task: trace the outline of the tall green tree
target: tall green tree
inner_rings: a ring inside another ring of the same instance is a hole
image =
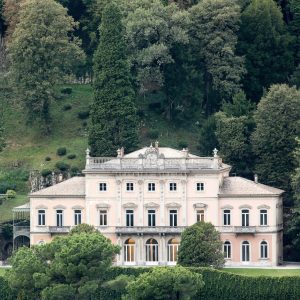
[[[216,111],[221,102],[220,99],[230,100],[232,96],[240,90],[241,86],[241,79],[245,72],[243,58],[236,55],[237,33],[239,28],[240,16],[240,8],[236,1],[228,0],[203,0],[189,10],[191,17],[191,26],[190,31],[192,38],[193,46],[199,59],[199,67],[204,70],[205,94],[205,108],[207,115]]]
[[[280,9],[273,0],[253,0],[248,7],[244,10],[242,14],[238,48],[240,54],[245,56],[246,62],[247,73],[243,81],[244,88],[248,98],[257,101],[259,100],[263,93],[263,88],[269,88],[271,84],[278,83],[282,83],[286,82],[294,67],[293,39],[287,31],[286,25],[284,22],[282,13]]]
[[[121,20],[121,15],[118,6],[114,3],[110,3],[104,8],[100,30],[100,42],[94,58],[94,101],[92,109],[89,136],[89,144],[91,147],[91,152],[93,156],[115,156],[117,147],[124,147],[127,152],[136,149],[138,142],[138,137],[137,133],[138,129],[137,118],[135,104],[135,95],[131,80],[129,63],[126,55],[127,51],[124,35],[124,29]]]
[[[183,266],[198,267],[206,267],[213,266],[219,268],[224,265],[224,259],[222,249],[222,242],[220,239],[220,235],[213,225],[211,223],[201,222],[197,222],[197,223],[185,229],[181,236],[181,242],[178,253],[178,264]]]
[[[252,136],[253,149],[257,159],[255,169],[260,177],[260,181],[275,187],[286,190],[284,205],[291,206],[293,202],[291,195],[291,175],[295,168],[295,160],[293,153],[296,147],[296,142],[295,138],[300,135],[300,91],[293,87],[282,85],[273,85],[265,96],[261,99],[254,116],[256,124],[256,128]]]
[[[45,132],[49,132],[51,119],[50,112],[50,108],[51,102],[55,100],[55,86],[63,81],[64,77],[72,68],[76,60],[79,61],[83,58],[83,53],[78,45],[78,41],[73,39],[72,33],[76,25],[71,17],[67,15],[67,10],[53,0],[28,0],[23,4],[18,23],[8,46],[12,79],[18,96],[26,110],[29,122],[36,122],[43,128]]]

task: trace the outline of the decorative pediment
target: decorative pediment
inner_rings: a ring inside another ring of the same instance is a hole
[[[270,209],[270,206],[266,205],[261,205],[256,208],[260,209]]]
[[[252,206],[246,204],[244,205],[239,206],[239,209],[252,209]]]
[[[148,202],[150,203],[146,203],[145,202],[144,207],[149,208],[158,208],[160,205],[156,203],[152,202]]]
[[[170,203],[167,203],[165,206],[168,208],[177,208],[181,207],[181,204],[174,202]]]
[[[85,207],[78,205],[76,205],[71,208],[74,210],[83,210],[84,208]]]
[[[233,209],[233,206],[229,205],[225,205],[220,208],[224,210],[225,209],[229,209],[229,210]]]
[[[38,209],[48,209],[48,207],[44,205],[39,205],[35,208]]]
[[[138,205],[134,203],[130,202],[132,203],[127,203],[123,204],[123,207],[126,208],[134,208],[138,207]]]
[[[62,205],[58,205],[53,207],[55,209],[66,209],[66,207]]]
[[[196,203],[192,206],[195,208],[206,208],[207,206],[207,204],[201,203]]]
[[[108,208],[111,206],[109,204],[105,203],[100,203],[95,206],[99,209],[104,208]]]

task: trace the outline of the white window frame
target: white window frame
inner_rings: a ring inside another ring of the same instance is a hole
[[[251,261],[251,243],[248,241],[245,240],[241,242],[241,253],[240,258],[241,262],[247,264],[245,263],[250,263]],[[244,246],[243,248],[244,245],[248,245],[249,249],[249,260],[243,261],[243,250]],[[243,244],[244,242],[248,242],[248,244]]]
[[[196,211],[196,222],[200,222],[203,221],[204,223],[205,219],[205,209],[203,208],[197,208]],[[201,216],[203,216],[203,220],[201,220]],[[199,219],[198,221],[198,216],[200,216]]]
[[[156,184],[153,182],[149,182],[148,185],[148,192],[155,192],[156,190]]]
[[[172,209],[169,209],[169,226],[172,227],[178,227],[178,209],[174,208],[170,208]],[[170,212],[172,211],[176,211],[176,213],[174,212]],[[173,224],[177,223],[176,224],[176,225]],[[176,223],[175,221],[176,219]]]
[[[146,264],[158,264],[159,260],[159,245],[157,240],[153,238],[157,243],[155,244],[147,244],[147,241],[151,239],[151,238],[147,240],[145,246],[145,252],[146,250],[145,256],[146,260]]]
[[[126,209],[125,212],[125,223],[126,227],[134,227],[134,209]],[[127,224],[127,215],[129,216],[128,219],[129,222]]]
[[[45,226],[46,224],[46,210],[44,209],[39,209],[38,212],[38,226]]]
[[[177,190],[177,182],[170,182],[169,185],[169,191],[174,192],[178,191]]]
[[[203,182],[197,182],[196,184],[196,188],[197,192],[203,192],[205,189],[205,183]]]
[[[123,249],[124,253],[123,252],[124,258],[124,264],[129,265],[134,265],[136,262],[136,241],[133,239],[135,243],[133,244],[126,244],[126,241],[130,239],[129,237],[124,243]]]
[[[260,209],[259,212],[259,222],[260,226],[268,226],[268,210],[266,209]],[[264,213],[261,212],[264,211]],[[263,222],[260,221],[264,220],[263,221]]]
[[[75,209],[74,212],[74,225],[76,226],[82,224],[82,210],[80,209]]]
[[[232,245],[230,241],[226,240],[223,244],[223,247],[224,259],[228,260],[232,258]]]
[[[129,192],[133,192],[134,190],[134,183],[132,182],[126,182],[126,191]]]
[[[99,191],[102,192],[106,192],[107,190],[107,183],[105,182],[100,182],[99,185]]]
[[[225,226],[231,226],[231,209],[223,209],[222,222],[224,227]],[[227,212],[228,210],[229,212],[229,213]],[[225,221],[226,219],[226,223]]]
[[[243,209],[241,209],[241,225],[244,227],[249,227],[250,225],[250,210],[247,208]],[[249,211],[247,213],[243,212],[245,211]],[[243,225],[244,224],[246,225]]]
[[[106,209],[99,209],[99,226],[104,227],[108,226],[108,210]],[[101,224],[102,223],[104,224]]]
[[[167,243],[167,262],[170,264],[176,264],[178,256],[179,243],[175,244],[170,244],[169,241],[173,239],[170,239]]]
[[[56,214],[55,216],[56,220],[55,225],[56,223],[56,227],[64,227],[64,210],[62,209],[56,209]],[[59,221],[58,217],[59,215],[61,216]],[[58,211],[61,211],[61,213],[58,213]],[[61,223],[61,225],[58,224]]]
[[[268,259],[269,257],[269,251],[268,242],[264,240],[262,241],[261,241],[259,245],[259,249],[260,255],[259,254],[260,259]]]
[[[150,209],[147,209],[147,226],[150,227],[155,227],[156,225],[156,210],[152,208],[148,208]]]

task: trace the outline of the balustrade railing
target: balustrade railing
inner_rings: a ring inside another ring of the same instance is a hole
[[[183,232],[186,227],[187,226],[170,227],[172,226],[158,226],[154,227],[142,226],[135,226],[131,227],[121,226],[117,226],[115,230],[116,234],[179,234]]]

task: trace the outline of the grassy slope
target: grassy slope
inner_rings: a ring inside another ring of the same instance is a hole
[[[267,269],[237,268],[226,268],[221,271],[223,271],[240,275],[255,276],[273,276],[277,277],[284,276],[300,276],[300,269]]]
[[[17,102],[8,95],[0,94],[0,103],[3,104],[7,139],[7,146],[4,151],[0,153],[0,181],[9,181],[17,184],[18,195],[17,199],[0,207],[0,222],[4,221],[11,218],[11,207],[25,203],[27,201],[25,196],[28,191],[28,186],[26,178],[26,172],[35,169],[39,170],[46,169],[53,169],[56,162],[62,160],[73,166],[84,168],[85,149],[87,148],[87,128],[83,126],[84,121],[78,118],[78,112],[88,110],[92,99],[92,88],[88,85],[71,85],[73,90],[72,94],[63,98],[52,104],[52,109],[51,113],[53,119],[52,132],[48,137],[41,134],[38,128],[26,125],[25,115]],[[148,99],[138,99],[138,109],[143,109],[145,113],[145,117],[140,121],[140,146],[145,146],[151,144],[147,134],[151,130],[156,130],[160,133],[159,140],[161,146],[168,146],[178,148],[178,144],[182,141],[187,142],[192,152],[196,154],[197,138],[197,129],[195,125],[196,118],[187,121],[179,127],[170,122],[166,121],[163,116],[147,110],[148,104]],[[66,147],[69,154],[76,154],[76,159],[70,160],[65,157],[61,158],[56,155],[56,150],[60,147]],[[67,104],[72,105],[72,109],[64,112],[63,107]],[[46,163],[45,159],[49,155],[52,161]]]

